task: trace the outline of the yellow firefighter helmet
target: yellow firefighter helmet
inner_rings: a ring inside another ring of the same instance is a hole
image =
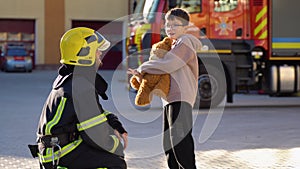
[[[60,63],[72,65],[83,66],[90,66],[94,64],[95,62],[95,58],[96,50],[98,49],[102,51],[103,51],[109,48],[110,44],[110,42],[105,39],[100,33],[92,29],[84,27],[78,27],[69,30],[63,35],[60,41],[60,46],[61,58]]]

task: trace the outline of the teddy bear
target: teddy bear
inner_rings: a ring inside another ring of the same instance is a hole
[[[145,73],[142,78],[143,79],[140,79],[136,76],[132,76],[130,79],[130,83],[131,87],[137,90],[137,94],[135,98],[135,104],[139,106],[144,106],[149,105],[152,100],[153,94],[154,94],[165,99],[168,94],[170,89],[170,74],[163,74],[159,75],[155,74],[151,74]],[[167,37],[161,41],[152,45],[152,48],[151,48],[149,60],[155,60],[163,58],[166,53],[170,50],[171,50],[172,44],[172,39],[171,39]]]

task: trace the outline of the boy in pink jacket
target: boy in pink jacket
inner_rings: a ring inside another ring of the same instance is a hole
[[[173,8],[165,14],[165,28],[167,36],[173,39],[172,49],[167,53],[163,59],[155,60],[150,60],[145,62],[136,69],[128,69],[128,73],[142,77],[144,73],[157,74],[165,74],[167,73],[171,75],[171,82],[169,94],[166,98],[162,99],[163,101],[164,126],[163,145],[169,168],[174,169],[180,168],[191,169],[196,169],[195,161],[194,144],[192,133],[193,124],[192,113],[192,108],[195,102],[198,88],[198,69],[197,50],[201,49],[202,44],[199,39],[190,34],[186,34],[186,29],[189,24],[190,17],[187,11],[180,8]]]

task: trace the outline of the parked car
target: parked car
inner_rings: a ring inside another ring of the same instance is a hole
[[[0,60],[0,66],[1,70],[8,72],[9,71],[20,71],[31,72],[33,67],[32,57],[29,54],[24,46],[20,45],[6,45],[8,46],[4,47],[1,53]]]

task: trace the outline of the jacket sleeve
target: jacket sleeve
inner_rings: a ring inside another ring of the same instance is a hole
[[[127,132],[124,128],[122,124],[119,120],[117,116],[114,114],[110,112],[107,112],[106,110],[106,116],[108,120],[109,125],[114,129],[118,131],[119,133],[124,134],[122,133],[127,133]]]
[[[75,110],[78,118],[79,123],[77,126],[81,137],[85,143],[89,145],[98,149],[105,150],[114,153],[119,145],[118,139],[111,135],[113,129],[111,128],[109,124],[102,108],[100,104],[97,96],[95,93],[95,88],[90,82],[83,78],[73,78],[73,98]]]
[[[101,75],[97,73],[96,76],[95,82],[95,86],[97,94],[99,94],[103,100],[108,100],[108,96],[106,95],[106,91],[108,87],[108,84],[107,83]]]

